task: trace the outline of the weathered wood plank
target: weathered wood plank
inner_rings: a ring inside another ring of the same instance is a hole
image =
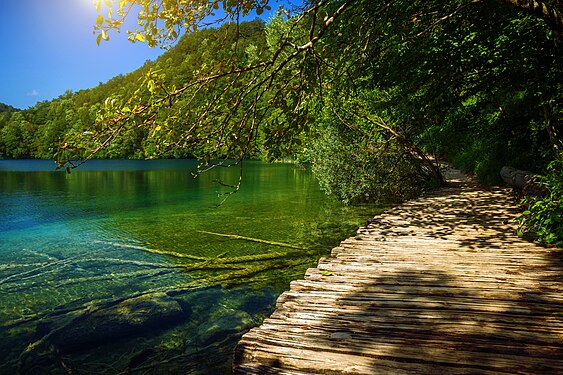
[[[325,353],[335,353],[347,355],[355,355],[367,357],[388,357],[392,356],[406,360],[429,361],[442,364],[458,364],[463,363],[476,368],[484,361],[494,361],[501,366],[514,368],[521,365],[531,369],[538,365],[538,357],[542,361],[541,365],[555,368],[561,365],[561,356],[563,352],[562,347],[519,344],[521,345],[505,345],[477,339],[472,340],[469,346],[466,341],[459,340],[455,341],[437,336],[430,338],[419,338],[408,336],[384,336],[378,332],[372,332],[364,335],[346,332],[337,332],[330,334],[321,334],[307,330],[299,332],[294,330],[293,335],[299,335],[302,339],[297,342],[283,332],[272,330],[261,330],[248,335],[247,340],[269,344],[278,343],[285,348],[292,347],[301,349],[314,348],[321,349]],[[498,366],[498,370],[507,371]],[[431,354],[432,358],[427,357]]]
[[[365,316],[360,314],[346,313],[346,318],[329,313],[309,310],[273,316],[264,322],[264,330],[271,326],[282,329],[284,333],[290,333],[294,330],[313,329],[322,332],[336,332],[345,331],[357,334],[378,332],[386,337],[392,337],[396,335],[403,335],[407,332],[411,338],[420,336],[426,339],[428,333],[439,336],[452,341],[465,341],[467,337],[460,335],[465,331],[469,336],[478,328],[481,334],[487,333],[492,334],[507,341],[501,345],[507,346],[523,343],[530,348],[534,345],[540,345],[544,348],[560,345],[563,334],[563,326],[559,324],[552,328],[548,328],[552,322],[547,319],[537,321],[513,320],[506,316],[496,316],[498,320],[492,319],[486,320],[476,315],[474,320],[468,319],[457,321],[448,320],[444,317],[429,316],[413,318],[412,309],[407,316],[400,310],[395,314]],[[314,313],[323,318],[330,318],[335,321],[329,326],[320,325]],[[393,322],[389,324],[389,317],[394,316]]]
[[[315,285],[315,291],[330,294],[336,294],[340,296],[345,293],[363,292],[367,294],[390,295],[408,299],[413,295],[420,296],[442,297],[445,299],[452,296],[489,301],[493,299],[512,302],[531,302],[540,305],[551,306],[563,312],[563,295],[556,292],[531,293],[525,288],[516,289],[512,288],[504,288],[499,291],[498,288],[488,288],[486,285],[478,284],[471,288],[467,287],[463,288],[457,285],[453,286],[428,286],[424,284],[388,284],[366,285],[359,283],[344,282],[338,283],[318,280]],[[311,286],[309,282],[303,281],[291,283],[291,291],[295,293],[300,293],[309,291]]]
[[[253,368],[247,369],[251,372],[240,372],[238,366],[234,368],[234,374],[245,374],[249,373],[262,374],[265,367],[276,368],[281,368],[285,370],[296,370],[303,371],[308,374],[455,374],[506,374],[515,372],[497,371],[489,369],[485,371],[480,368],[465,368],[451,364],[443,364],[411,361],[413,362],[398,361],[385,357],[377,358],[377,372],[374,371],[374,358],[361,355],[342,354],[330,352],[324,352],[320,353],[314,349],[285,347],[282,343],[257,343],[241,341],[245,345],[254,345],[255,349],[252,358],[243,352],[237,351],[235,355],[235,363],[254,363]]]
[[[317,267],[307,270],[304,279],[292,282],[290,289],[278,298],[275,311],[261,326],[250,331],[244,336],[235,350],[233,373],[276,374],[466,374],[563,373],[563,259],[555,250],[534,245],[515,237],[513,220],[518,213],[505,189],[485,190],[466,179],[456,186],[439,190],[394,208],[376,217],[365,227],[333,249],[331,258],[321,258]]]

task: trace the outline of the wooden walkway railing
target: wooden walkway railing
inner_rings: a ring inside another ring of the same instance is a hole
[[[333,250],[331,258],[321,259],[317,268],[308,270],[303,280],[293,282],[290,289],[279,297],[275,312],[262,325],[246,333],[235,350],[233,370],[234,374],[479,374],[563,374],[563,250],[534,245],[514,236],[514,221],[517,211],[506,188],[486,190],[460,178],[453,185],[385,212]]]

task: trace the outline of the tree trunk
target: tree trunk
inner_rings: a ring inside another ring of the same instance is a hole
[[[543,107],[544,116],[546,128],[550,139],[551,144],[554,150],[556,155],[559,155],[561,151],[561,141],[553,120],[552,114],[551,107],[547,102],[544,102]]]
[[[540,88],[542,104],[541,105],[543,113],[546,130],[548,134],[551,145],[556,155],[560,155],[562,148],[562,141],[558,133],[555,122],[553,118],[551,105],[549,103],[549,97],[546,93],[547,88],[545,82],[546,80],[544,74],[541,73],[545,71],[545,69],[542,64],[541,48],[538,48],[534,65],[536,81]]]
[[[535,15],[545,20],[553,31],[556,33],[559,38],[563,38],[563,10],[560,5],[551,5],[539,0],[497,0],[498,2],[508,4],[519,8],[524,11]]]

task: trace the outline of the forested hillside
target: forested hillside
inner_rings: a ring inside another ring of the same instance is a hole
[[[132,97],[148,72],[153,71],[167,77],[166,85],[179,85],[193,78],[202,67],[210,66],[221,61],[226,61],[235,49],[243,51],[251,45],[254,50],[264,48],[265,40],[264,23],[260,21],[242,23],[238,29],[226,26],[220,29],[205,29],[181,38],[176,45],[155,61],[148,61],[140,68],[132,73],[118,76],[96,87],[74,93],[69,91],[52,101],[41,102],[26,110],[17,112],[10,106],[0,104],[0,136],[0,158],[34,158],[53,159],[67,134],[89,134],[96,129],[96,119],[107,98],[120,99]],[[155,145],[151,143],[148,130],[141,127],[135,127],[122,134],[106,149],[100,151],[95,157],[102,158],[144,158],[153,156]],[[172,149],[158,156],[163,157],[189,157],[194,155],[188,150]],[[235,44],[235,33],[238,38]]]
[[[12,112],[20,110],[4,103],[0,103],[0,113],[3,112]]]

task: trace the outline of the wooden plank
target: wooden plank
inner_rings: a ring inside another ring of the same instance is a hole
[[[242,344],[256,347],[253,352],[254,360],[259,359],[258,349],[267,351],[271,357],[278,359],[276,365],[285,368],[304,370],[314,373],[349,374],[347,373],[368,374],[378,373],[379,369],[378,363],[381,359],[392,360],[396,363],[402,363],[407,362],[454,368],[461,368],[513,374],[522,372],[531,373],[554,374],[563,365],[560,361],[529,357],[525,355],[516,356],[492,354],[480,352],[476,353],[459,351],[448,348],[443,349],[437,348],[415,347],[409,341],[398,346],[381,344],[374,348],[366,349],[362,345],[355,347],[352,342],[342,347],[334,345],[323,347],[316,347],[305,341],[292,341],[263,336],[254,341],[251,333],[245,341],[241,341]],[[245,356],[244,350],[239,345],[239,356]],[[421,373],[433,374],[428,368]]]
[[[425,317],[415,313],[405,317],[404,311],[398,310],[395,314],[389,313],[383,316],[379,314],[372,314],[368,316],[364,314],[351,312],[337,313],[311,309],[304,309],[300,311],[282,313],[274,315],[263,323],[264,330],[271,326],[279,326],[289,333],[290,327],[331,331],[348,331],[358,334],[366,332],[373,334],[376,332],[387,337],[391,337],[399,333],[403,335],[407,333],[412,337],[432,335],[439,335],[444,338],[455,339],[456,335],[465,342],[466,338],[477,332],[484,337],[495,336],[497,342],[503,341],[502,346],[508,346],[517,343],[524,343],[528,346],[536,345],[560,347],[563,336],[563,327],[560,323],[549,329],[551,321],[545,319],[513,320],[506,316],[499,316],[495,319],[485,320],[479,317],[474,320],[467,319],[454,322],[446,316],[440,317]],[[331,319],[331,323],[328,327],[325,322]]]
[[[267,363],[269,368],[291,370],[297,369],[308,374],[431,374],[513,374],[513,372],[496,371],[490,369],[484,370],[480,368],[465,368],[453,365],[432,363],[397,361],[383,357],[377,359],[377,372],[374,372],[374,358],[360,355],[353,355],[319,351],[314,349],[285,347],[282,343],[270,343],[246,341],[241,341],[235,352],[235,363],[254,363],[259,365],[249,369],[245,372],[239,372],[239,367],[235,366],[233,373],[245,373],[262,374],[265,366],[259,366]],[[253,347],[252,355],[246,351],[244,347]]]
[[[438,336],[422,338],[395,335],[391,337],[375,333],[361,334],[345,332],[339,332],[320,334],[316,332],[295,330],[289,334],[275,330],[261,330],[248,335],[246,339],[264,343],[278,343],[284,347],[307,348],[314,348],[325,353],[335,353],[368,357],[394,357],[406,360],[427,361],[443,364],[459,364],[461,358],[466,365],[477,367],[480,361],[489,361],[493,359],[504,366],[513,368],[522,365],[532,368],[542,361],[541,365],[555,368],[563,365],[563,348],[554,346],[536,345],[504,345],[499,342],[494,344],[489,340],[483,340],[473,339],[470,346],[462,339],[472,339],[472,337],[459,337],[457,341],[447,337]],[[299,334],[299,340],[292,339]],[[432,359],[427,359],[431,353]]]
[[[385,283],[369,284],[355,283],[345,280],[338,283],[334,282],[332,278],[325,277],[315,282],[314,286],[316,292],[334,293],[340,295],[344,293],[354,293],[361,292],[369,294],[378,294],[382,295],[391,294],[395,296],[402,296],[406,299],[415,294],[419,296],[446,297],[454,296],[462,298],[470,298],[487,301],[492,300],[531,302],[537,303],[539,305],[559,305],[558,308],[563,312],[563,295],[559,294],[556,290],[550,293],[545,291],[541,293],[531,293],[525,288],[501,288],[489,287],[483,283],[476,283],[470,287],[461,287],[457,285],[427,285],[424,283],[413,283],[407,284]],[[309,291],[312,285],[310,282],[304,281],[291,282],[291,291],[296,293]]]

